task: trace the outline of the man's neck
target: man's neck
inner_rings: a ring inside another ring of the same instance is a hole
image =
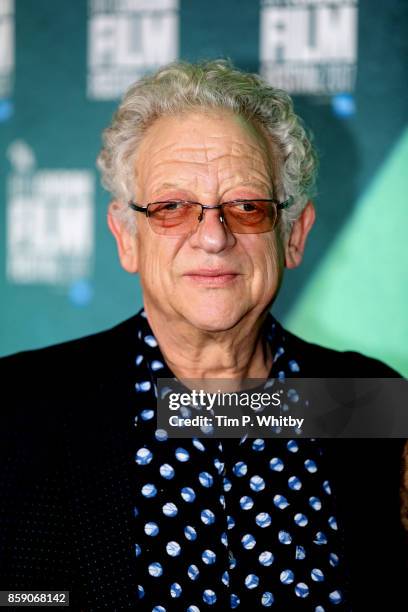
[[[270,347],[262,336],[262,328],[267,312],[261,317],[257,317],[253,322],[250,318],[240,321],[234,328],[223,331],[209,332],[195,328],[183,319],[169,321],[168,317],[145,305],[145,310],[148,321],[158,343],[164,358],[169,368],[177,378],[192,379],[203,379],[220,378],[242,380],[249,378],[267,379],[270,371],[273,359]]]

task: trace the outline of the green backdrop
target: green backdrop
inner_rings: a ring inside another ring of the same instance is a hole
[[[38,347],[99,331],[133,314],[142,305],[138,281],[121,270],[105,220],[108,196],[100,186],[95,164],[102,129],[106,126],[126,85],[147,71],[176,57],[190,60],[229,56],[240,68],[260,72],[272,81],[293,91],[296,109],[313,131],[322,162],[316,200],[318,215],[302,267],[286,274],[283,288],[274,308],[275,315],[296,334],[330,347],[356,350],[378,357],[408,376],[408,181],[407,76],[408,3],[404,0],[354,0],[218,1],[189,0],[78,0],[68,3],[45,0],[0,0],[0,136],[1,270],[0,274],[1,354]]]

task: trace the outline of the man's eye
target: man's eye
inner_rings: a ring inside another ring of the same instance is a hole
[[[162,207],[161,210],[179,210],[183,207],[183,203],[182,202],[174,201],[169,201],[165,203],[162,203]]]
[[[249,201],[247,202],[241,202],[237,204],[237,209],[241,211],[248,212],[252,212],[257,210],[257,206],[255,202]]]
[[[183,209],[183,202],[179,201],[164,201],[162,202],[155,203],[151,205],[150,210],[151,214],[156,214],[156,213],[179,211]]]

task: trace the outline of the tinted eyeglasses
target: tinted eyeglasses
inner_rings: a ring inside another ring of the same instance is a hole
[[[151,227],[154,232],[161,235],[180,236],[196,231],[197,225],[204,219],[204,210],[220,209],[220,221],[226,224],[232,233],[247,234],[265,233],[273,230],[277,222],[280,210],[289,208],[294,203],[294,199],[291,195],[286,201],[281,202],[271,199],[240,199],[226,202],[216,205],[206,205],[196,202],[175,199],[150,203],[145,206],[141,206],[133,202],[128,204],[131,209],[145,214]]]

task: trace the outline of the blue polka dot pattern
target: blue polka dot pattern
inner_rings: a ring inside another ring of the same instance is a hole
[[[130,426],[138,428],[143,445],[134,454],[136,500],[133,512],[135,527],[134,552],[138,570],[135,591],[135,610],[140,605],[137,600],[143,600],[143,610],[200,612],[213,609],[263,609],[301,611],[349,610],[342,558],[342,534],[336,520],[336,510],[323,450],[317,439],[225,439],[201,438],[177,440],[168,438],[166,431],[156,429],[156,401],[157,377],[172,378],[144,312],[138,318],[137,352],[133,362],[135,371],[136,417]],[[282,381],[302,371],[301,362],[286,354],[284,332],[269,314],[263,331],[275,357],[270,376]],[[292,393],[292,401],[298,401],[296,393]]]

